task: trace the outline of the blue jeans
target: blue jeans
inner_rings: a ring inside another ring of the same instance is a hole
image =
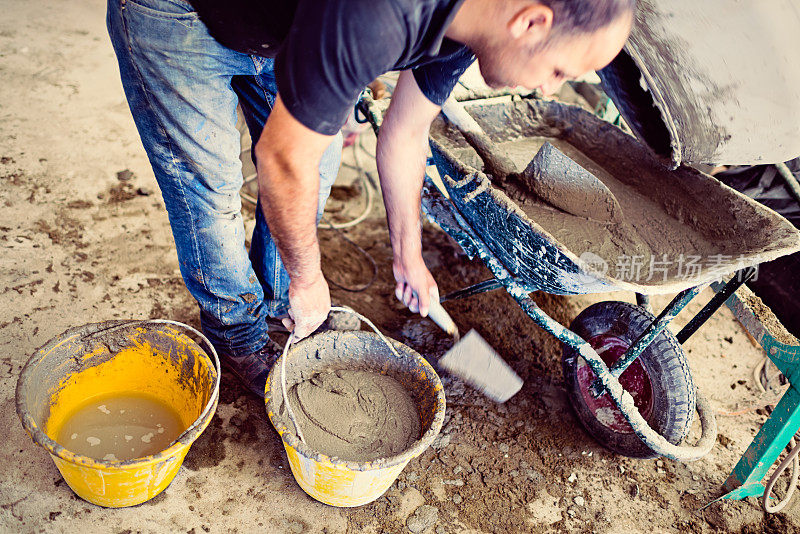
[[[236,127],[237,103],[241,105],[252,138],[257,141],[277,94],[272,59],[240,53],[224,47],[211,37],[190,4],[183,0],[108,0],[107,26],[118,61],[122,83],[131,111],[160,188],[169,217],[183,280],[200,307],[202,328],[217,348],[226,354],[243,355],[257,351],[267,343],[268,328],[266,319],[284,314],[288,306],[288,276],[259,205],[256,211],[256,227],[247,253],[239,192],[243,181],[240,159],[240,135]],[[338,171],[342,141],[339,134],[325,152],[320,164],[319,219]]]

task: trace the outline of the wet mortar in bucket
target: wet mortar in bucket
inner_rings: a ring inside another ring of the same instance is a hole
[[[367,332],[326,332],[304,340],[293,346],[286,355],[286,389],[290,404],[306,441],[301,441],[285,409],[281,387],[281,364],[274,365],[267,382],[266,395],[267,411],[271,422],[281,436],[294,477],[303,490],[314,498],[329,505],[345,507],[358,506],[374,501],[388,489],[409,461],[422,453],[438,434],[444,418],[445,400],[441,382],[433,369],[418,353],[398,342],[390,340],[398,355],[394,354],[377,335]]]
[[[318,373],[309,379],[294,385],[290,390],[288,396],[307,445],[329,456],[355,461],[372,461],[402,452],[420,437],[420,418],[413,400],[401,383],[391,377],[368,371],[339,370]]]
[[[204,350],[183,331],[200,334],[187,326],[165,321],[110,321],[71,329],[47,343],[33,355],[22,371],[17,388],[17,410],[25,428],[36,443],[47,450],[70,488],[87,501],[106,507],[123,507],[142,503],[160,493],[171,483],[191,445],[208,425],[215,410],[219,393],[219,363],[210,345]]]

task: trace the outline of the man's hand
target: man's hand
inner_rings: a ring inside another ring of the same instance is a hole
[[[395,293],[396,297],[407,306],[414,313],[420,313],[423,317],[427,316],[431,299],[439,300],[438,287],[420,254],[411,259],[403,259],[395,255],[393,266],[394,277],[397,282]]]
[[[392,246],[394,254],[393,271],[397,282],[396,295],[411,311],[426,317],[432,292],[438,300],[438,288],[421,255],[420,197],[428,148],[428,133],[431,122],[438,115],[440,108],[428,100],[419,89],[411,71],[404,71],[400,75],[378,137],[377,152],[377,161]]]
[[[328,284],[321,275],[309,285],[304,285],[292,282],[289,288],[289,300],[290,306],[289,313],[290,319],[283,319],[284,326],[293,331],[295,340],[301,339],[313,333],[327,318],[331,304]]]
[[[268,225],[290,279],[289,295],[290,313],[294,326],[295,339],[300,339],[312,333],[326,318],[330,308],[329,290],[321,271],[316,223],[319,183],[319,165],[322,154],[331,142],[332,138],[312,131],[292,117],[279,96],[256,145],[259,196]]]

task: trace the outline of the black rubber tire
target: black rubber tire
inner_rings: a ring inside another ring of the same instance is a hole
[[[653,408],[647,421],[650,426],[672,444],[679,444],[688,434],[695,412],[696,394],[688,364],[682,349],[674,335],[665,328],[643,352],[639,359],[650,380],[652,390]],[[633,458],[654,458],[658,456],[634,434],[617,432],[598,421],[586,404],[578,383],[577,374],[578,352],[563,344],[563,364],[565,380],[572,407],[577,417],[589,434],[605,447],[616,453]],[[593,305],[582,311],[570,326],[571,330],[587,340],[597,335],[609,333],[632,344],[638,337],[656,318],[641,307],[629,303],[614,301],[605,301]]]

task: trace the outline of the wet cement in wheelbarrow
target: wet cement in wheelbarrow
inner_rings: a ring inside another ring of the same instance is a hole
[[[300,428],[309,447],[326,455],[348,461],[366,462],[395,455],[407,449],[420,437],[421,423],[414,401],[407,390],[394,378],[369,371],[351,370],[338,370],[319,373],[310,378],[291,387],[289,391],[289,398]]]
[[[606,269],[609,275],[643,283],[651,280],[656,283],[685,277],[694,270],[704,270],[713,266],[722,274],[736,269],[731,265],[739,260],[738,251],[730,242],[712,242],[704,236],[722,234],[716,229],[704,229],[704,234],[668,213],[658,201],[659,188],[655,184],[652,193],[656,198],[647,196],[615,177],[572,145],[561,139],[541,137],[526,137],[498,143],[496,148],[505,154],[517,168],[518,172],[522,172],[546,140],[592,173],[609,188],[621,208],[621,217],[614,221],[599,221],[573,215],[545,203],[517,184],[493,178],[492,183],[507,194],[526,215],[579,257],[587,252],[598,256],[606,265],[591,264],[595,268]],[[453,151],[467,165],[480,169],[483,163],[472,148],[460,148]],[[567,201],[578,203],[587,201],[584,197],[577,196]]]

